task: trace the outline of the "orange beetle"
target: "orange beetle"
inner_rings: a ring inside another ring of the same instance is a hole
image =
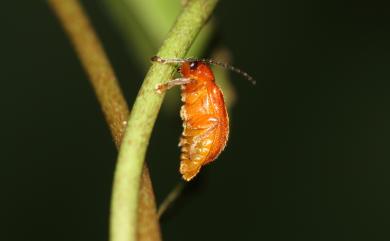
[[[198,60],[192,59],[167,59],[155,56],[150,60],[164,64],[181,63],[179,70],[182,76],[181,78],[174,79],[162,84],[156,85],[156,90],[160,93],[169,89],[174,86],[181,85],[181,98],[184,104],[181,108],[180,115],[183,121],[183,130],[179,145],[181,148],[181,155],[180,172],[184,180],[189,181],[197,175],[203,165],[205,165],[215,160],[225,147],[226,145],[229,133],[229,120],[222,91],[216,84],[214,76],[209,64],[216,64],[230,69],[243,75],[253,82],[255,80],[244,72],[229,65],[211,60],[203,59]]]

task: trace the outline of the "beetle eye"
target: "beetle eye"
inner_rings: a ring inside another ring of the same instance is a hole
[[[190,64],[190,68],[191,70],[195,70],[197,68],[198,64],[198,62],[191,62]]]

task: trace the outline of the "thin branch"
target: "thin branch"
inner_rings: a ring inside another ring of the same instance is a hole
[[[115,172],[112,201],[111,206],[110,241],[130,241],[137,240],[136,232],[137,228],[137,213],[139,194],[140,177],[145,155],[153,127],[162,102],[164,95],[157,94],[155,90],[156,85],[172,78],[174,71],[174,66],[164,65],[158,63],[154,63],[148,72],[134,104],[132,111],[130,115],[123,142],[121,146]],[[157,55],[163,57],[175,58],[184,56],[200,30],[210,16],[218,0],[191,0],[184,8],[160,49]]]
[[[116,146],[119,147],[123,136],[129,111],[116,77],[100,42],[78,0],[49,0],[49,3],[60,21],[69,37],[84,68],[95,91],[112,134]],[[138,240],[161,240],[158,220],[156,214],[155,200],[151,183],[148,171],[145,164],[143,170],[140,188],[140,196],[138,210],[138,222],[141,224],[138,230]]]
[[[176,201],[179,196],[183,191],[185,187],[186,183],[185,183],[182,181],[180,181],[168,194],[162,202],[158,208],[157,213],[158,217],[161,219],[162,216],[169,207]]]

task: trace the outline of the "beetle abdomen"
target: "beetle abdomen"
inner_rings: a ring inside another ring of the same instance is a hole
[[[179,144],[181,147],[181,157],[180,172],[185,180],[189,181],[199,172],[202,166],[214,160],[220,153],[226,144],[228,133],[228,121],[225,107],[219,108],[219,103],[215,103],[214,98],[208,94],[210,91],[205,87],[200,90],[198,89],[194,92],[185,91],[183,87],[182,100],[186,103],[182,106],[181,113],[181,117],[183,120],[183,127],[184,129]]]
[[[201,167],[207,160],[212,148],[212,145],[214,142],[215,133],[210,129],[206,129],[194,127],[189,127],[188,122],[183,132],[179,145],[181,145],[181,155],[180,157],[181,161],[180,168],[180,172],[185,180],[189,180],[193,178],[199,171]],[[207,123],[198,123],[201,125]],[[213,123],[209,123],[209,125],[213,125]]]

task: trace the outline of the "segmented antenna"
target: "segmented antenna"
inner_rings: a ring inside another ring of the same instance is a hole
[[[256,84],[256,80],[246,72],[240,69],[226,63],[221,62],[210,59],[206,59],[186,58],[162,58],[158,56],[153,56],[150,61],[157,62],[164,64],[176,63],[193,62],[201,62],[209,64],[217,65],[230,70],[239,74],[243,76],[254,85]]]

